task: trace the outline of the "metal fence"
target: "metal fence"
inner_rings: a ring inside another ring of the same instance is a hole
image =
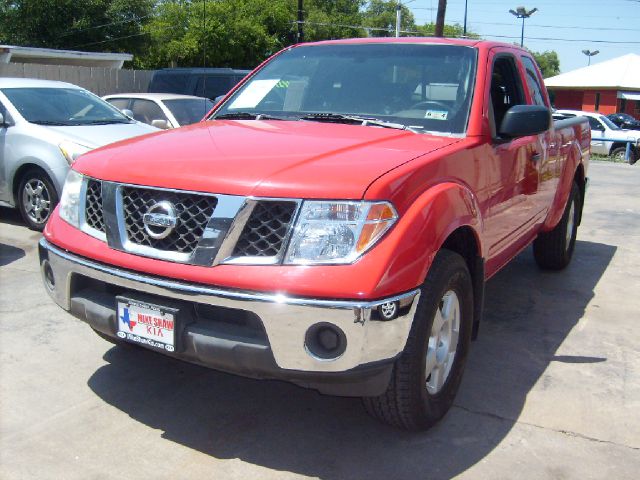
[[[109,94],[131,92],[131,93],[146,92],[152,76],[154,72],[143,70],[128,70],[97,67],[85,67],[81,66],[11,63],[7,64],[0,64],[0,77],[35,78],[68,82],[82,87],[100,96]]]

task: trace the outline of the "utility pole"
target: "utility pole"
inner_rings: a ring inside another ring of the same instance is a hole
[[[466,37],[467,31],[467,0],[465,0],[464,18],[463,31],[463,37]]]
[[[438,0],[438,8],[436,20],[435,31],[435,37],[444,37],[444,28],[446,8],[447,4],[447,0]]]
[[[402,3],[398,0],[396,7],[396,20],[395,37],[400,37],[401,19]]]
[[[303,27],[304,19],[303,0],[298,0],[298,4],[297,35],[297,43],[304,42],[304,34]]]
[[[515,11],[510,9],[509,12],[518,18],[522,20],[521,41],[520,46],[523,47],[524,31],[524,26],[525,20],[535,13],[539,9],[535,8],[529,11],[526,10],[526,8],[521,6],[522,7],[518,7]]]

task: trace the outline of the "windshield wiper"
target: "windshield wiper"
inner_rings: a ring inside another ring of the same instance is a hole
[[[121,119],[105,119],[103,120],[96,120],[85,122],[74,124],[79,126],[86,125],[97,125],[118,124],[128,124],[133,122],[131,120]]]
[[[67,122],[51,121],[47,120],[29,120],[29,122],[35,124],[39,125],[54,126],[70,126],[73,125]]]
[[[411,131],[415,133],[415,129],[407,125],[392,122],[388,122],[374,117],[368,117],[353,115],[330,113],[310,113],[299,118],[302,120],[307,120],[334,123],[338,123],[359,124],[363,126],[375,126],[385,128],[390,128]]]
[[[234,112],[232,113],[227,113],[213,117],[211,119],[218,119],[241,120],[284,120],[284,118],[265,114],[261,113],[243,112]]]

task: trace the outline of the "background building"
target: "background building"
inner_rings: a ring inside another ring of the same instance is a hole
[[[629,54],[617,58],[572,71],[546,79],[545,84],[555,97],[554,106],[559,109],[573,109],[608,114],[622,112],[632,115],[640,120],[640,55],[634,54]]]

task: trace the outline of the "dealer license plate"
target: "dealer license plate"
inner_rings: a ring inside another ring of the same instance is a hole
[[[128,341],[171,352],[175,351],[175,308],[171,310],[155,305],[133,300],[124,300],[118,298],[118,327],[117,336]]]

